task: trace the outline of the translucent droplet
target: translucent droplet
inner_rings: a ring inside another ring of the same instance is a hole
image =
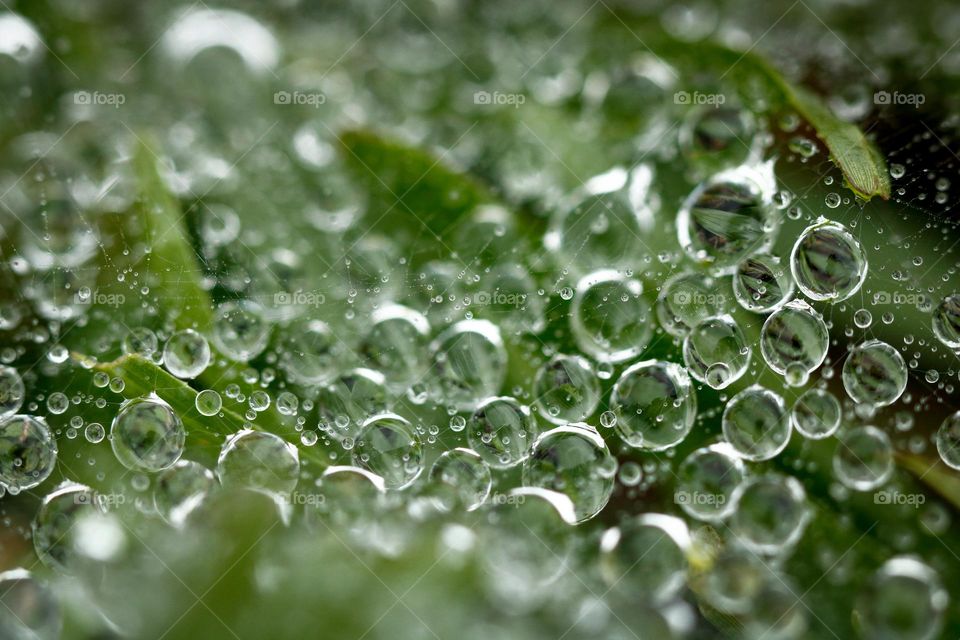
[[[87,425],[84,430],[84,436],[87,441],[91,443],[96,444],[102,441],[106,434],[105,428],[99,423],[94,422]]]
[[[579,356],[558,354],[552,358],[539,369],[534,380],[534,392],[538,411],[545,420],[557,425],[585,420],[595,412],[600,400],[600,386],[595,372],[589,361]]]
[[[574,423],[542,433],[534,442],[531,454],[523,464],[523,481],[525,485],[544,488],[565,494],[572,500],[578,522],[589,520],[602,510],[612,494],[617,466],[616,460],[609,451],[603,439],[594,428],[582,423]]]
[[[265,432],[243,429],[228,437],[220,452],[215,473],[224,487],[242,487],[262,490],[276,494],[285,495],[293,491],[299,479],[300,469],[299,455],[296,447],[274,434]]]
[[[16,640],[54,640],[61,637],[62,619],[59,602],[54,592],[25,569],[11,569],[0,573],[0,608],[3,612],[0,616],[0,637]],[[0,17],[0,38],[4,37],[3,17]]]
[[[215,313],[211,337],[216,348],[227,357],[240,362],[245,362],[257,356],[265,349],[270,336],[271,325],[262,317],[262,312],[257,304],[246,300],[235,302],[227,302],[219,306]]]
[[[280,366],[291,381],[305,385],[325,384],[335,376],[340,355],[340,351],[335,337],[327,324],[319,320],[300,320],[285,328],[279,362]]]
[[[816,440],[823,439],[833,435],[840,426],[841,416],[841,408],[839,402],[834,395],[826,391],[818,389],[810,389],[802,394],[795,402],[791,412],[791,421],[794,428],[805,437]]]
[[[194,461],[180,460],[176,464],[159,474],[154,482],[153,500],[156,511],[166,520],[176,526],[182,525],[186,519],[202,502],[214,487],[216,482],[214,475],[209,469]]]
[[[198,412],[204,416],[213,416],[220,412],[222,405],[222,399],[218,391],[207,389],[198,393],[195,400],[195,405]]]
[[[490,466],[500,469],[513,467],[526,459],[532,444],[537,435],[537,428],[528,408],[510,397],[493,397],[482,402],[474,412],[467,425],[467,439],[470,445]]]
[[[163,356],[164,363],[168,371],[173,375],[179,378],[191,379],[201,374],[209,365],[211,358],[211,353],[208,341],[201,335],[192,329],[188,329],[174,334],[169,338],[164,347]]]
[[[651,310],[642,296],[642,286],[638,280],[628,278],[615,271],[599,271],[586,276],[578,283],[571,310],[570,324],[573,335],[580,350],[594,359],[605,362],[620,362],[639,356],[646,347],[652,334]]]
[[[71,568],[75,563],[78,556],[74,546],[74,532],[77,524],[85,518],[94,517],[103,512],[101,503],[92,489],[86,486],[66,481],[45,497],[32,524],[32,537],[36,554],[44,564],[65,573],[71,573]]]
[[[669,279],[662,287],[656,303],[657,318],[662,328],[672,336],[685,337],[692,327],[704,319],[718,315],[724,311],[727,301],[726,296],[719,290],[714,280],[700,273],[684,272]]]
[[[7,366],[0,365],[0,419],[4,419],[14,414],[19,411],[23,403],[25,396],[25,387],[20,375],[14,368]]]
[[[381,372],[392,387],[406,387],[420,379],[423,373],[427,350],[430,327],[426,317],[414,310],[398,305],[389,305],[375,311],[372,317],[373,323],[361,343],[359,351],[371,367]]]
[[[338,376],[333,382],[321,388],[317,398],[317,414],[321,423],[328,425],[328,429],[334,437],[348,436],[355,437],[364,421],[374,415],[385,412],[388,406],[388,393],[384,376],[377,371],[364,368],[357,368]]]
[[[431,469],[429,495],[443,512],[458,509],[473,511],[484,503],[489,495],[492,483],[490,469],[487,463],[474,451],[464,448],[456,448],[441,455],[434,463]]]
[[[186,434],[183,424],[180,419],[168,404],[154,394],[146,397],[128,400],[122,404],[111,425],[110,438],[113,451],[116,457],[126,468],[137,471],[156,472],[172,466],[183,454]]]
[[[623,372],[611,392],[610,406],[616,417],[615,429],[620,436],[629,446],[656,451],[668,449],[682,442],[692,428],[696,417],[697,407],[696,397],[685,369],[674,363],[650,360],[634,364]]]
[[[61,415],[68,410],[70,403],[69,399],[63,392],[52,392],[47,400],[47,407],[50,412],[55,415]]]
[[[370,418],[362,427],[355,446],[352,452],[354,463],[382,477],[387,488],[397,490],[411,486],[423,471],[424,465],[422,445],[419,437],[409,422],[400,416],[392,413],[384,413]]]
[[[877,340],[869,340],[852,349],[843,366],[842,375],[844,387],[850,398],[859,403],[875,407],[887,406],[899,399],[907,385],[908,372],[905,361],[898,351],[888,344]]]
[[[626,520],[622,525],[604,531],[600,545],[600,569],[602,577],[611,590],[627,597],[649,599],[655,602],[666,602],[675,597],[685,585],[687,568],[686,553],[690,545],[690,535],[686,524],[678,518],[661,514],[650,513]]]
[[[138,354],[150,360],[159,351],[159,341],[155,333],[149,329],[141,327],[133,329],[127,333],[123,340],[123,350],[125,354]]]
[[[736,534],[738,540],[755,553],[767,555],[779,555],[791,549],[802,536],[811,516],[811,510],[807,503],[804,488],[796,478],[775,474],[769,474],[748,479],[738,490],[735,499],[737,506],[731,518],[731,527]]]
[[[792,296],[794,291],[793,279],[786,266],[782,264],[779,258],[768,254],[757,254],[740,261],[733,276],[733,289],[737,302],[744,308],[755,313],[765,313],[777,308]]]
[[[544,244],[551,253],[557,265],[579,277],[602,268],[623,269],[640,266],[647,249],[641,239],[641,230],[636,211],[629,200],[627,184],[627,172],[620,168],[606,174],[610,179],[588,181],[587,187],[576,196],[576,202],[571,207],[558,210],[551,220]]]
[[[55,440],[47,424],[42,418],[25,415],[11,415],[0,420],[0,485],[12,494],[18,494],[22,491],[36,487],[49,477],[56,465],[58,451]]]
[[[697,324],[684,340],[683,349],[684,362],[691,377],[716,389],[725,388],[743,376],[747,369],[751,356],[751,349],[747,344],[743,333],[736,321],[728,315],[724,315],[706,319]]]
[[[801,300],[794,300],[776,310],[766,319],[761,330],[760,341],[761,352],[768,365],[776,372],[782,375],[791,367],[799,367],[806,374],[818,368],[824,362],[829,344],[829,332],[822,316],[806,303]]]
[[[907,638],[930,639],[939,636],[947,608],[949,597],[936,572],[915,557],[897,556],[884,563],[871,578],[857,599],[855,612],[864,638]]]
[[[736,506],[733,499],[734,493],[743,481],[745,474],[744,464],[729,444],[719,443],[695,450],[683,461],[678,470],[674,499],[681,509],[693,518],[705,521],[716,521],[724,519],[732,513]]]
[[[870,491],[883,485],[893,473],[893,449],[889,437],[882,431],[871,425],[850,430],[840,438],[833,459],[833,468],[837,477],[846,487],[858,491]]]
[[[494,395],[500,390],[506,373],[507,356],[499,329],[493,323],[483,320],[466,320],[457,323],[441,333],[431,345],[434,393],[440,401],[451,404],[459,410],[472,410],[484,399]]]
[[[946,418],[940,427],[936,435],[936,445],[939,454],[944,463],[954,469],[960,470],[960,411]]]
[[[934,333],[941,342],[949,348],[955,350],[960,350],[960,295],[954,294],[944,298],[934,311],[932,323]]]
[[[763,186],[768,180],[758,175],[757,171],[743,167],[715,174],[691,193],[682,205],[677,218],[678,239],[682,248],[695,260],[712,264],[721,268],[730,267],[751,254],[765,250],[773,239],[773,232],[776,227],[769,198]]]
[[[867,257],[860,243],[840,223],[822,220],[803,231],[794,246],[791,255],[791,270],[795,281],[804,295],[813,300],[836,302],[848,299],[860,289],[866,277],[868,269]]]
[[[755,384],[739,393],[731,399],[724,410],[722,418],[723,435],[740,457],[755,461],[771,459],[780,453],[788,444],[792,429],[783,399],[777,394]]]
[[[688,116],[684,118],[678,137],[681,151],[689,164],[702,172],[711,172],[738,165],[747,159],[750,150],[744,141],[752,141],[754,133],[754,123],[749,111],[733,107],[722,107],[705,106],[691,110]]]

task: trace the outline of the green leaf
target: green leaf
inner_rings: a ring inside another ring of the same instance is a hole
[[[896,455],[900,466],[911,472],[919,482],[929,487],[960,511],[960,474],[950,469],[938,459],[932,462],[927,458],[899,450]]]
[[[804,89],[792,87],[779,77],[782,88],[790,103],[815,130],[819,139],[825,144],[830,151],[833,162],[840,168],[844,175],[846,185],[858,196],[869,201],[874,195],[889,200],[891,189],[889,176],[884,158],[877,148],[867,139],[857,126],[840,120],[815,96]]]
[[[164,310],[179,329],[209,327],[212,317],[212,305],[209,295],[199,282],[202,271],[185,226],[185,217],[178,202],[168,190],[158,170],[159,158],[150,143],[139,137],[134,160],[135,171],[141,191],[140,197],[133,213],[145,225],[144,234],[150,252],[144,257],[145,269],[150,277],[151,289],[158,298],[164,301]]]
[[[495,199],[480,182],[445,165],[443,156],[437,157],[425,151],[386,139],[371,131],[353,130],[341,134],[340,139],[344,159],[360,183],[364,185],[371,195],[370,211],[373,227],[392,233],[404,231],[415,236],[426,234],[433,240],[440,238],[466,214],[479,204],[493,202]]]
[[[204,416],[196,410],[196,399],[198,391],[152,362],[136,354],[126,355],[111,362],[99,363],[85,355],[75,353],[71,356],[85,369],[107,373],[112,378],[118,378],[124,382],[123,397],[129,399],[155,394],[170,405],[183,422],[188,431],[188,448],[196,447],[207,450],[219,450],[225,437],[245,428],[270,432],[292,441],[292,436],[296,434],[293,428],[285,426],[280,415],[273,407],[258,414],[255,421],[250,421],[225,406],[216,416]],[[325,467],[325,462],[318,451],[300,448],[302,453]]]
[[[889,175],[884,158],[875,146],[856,125],[842,121],[816,96],[804,88],[793,85],[774,68],[759,56],[750,52],[742,54],[728,50],[729,54],[742,56],[729,71],[742,86],[749,84],[760,84],[770,89],[769,100],[774,104],[786,105],[796,110],[798,114],[810,124],[817,136],[829,150],[834,163],[843,173],[846,185],[858,196],[868,201],[876,195],[886,200],[890,198],[891,191]]]
[[[862,199],[869,200],[875,195],[888,200],[891,194],[890,180],[885,160],[877,148],[856,125],[839,119],[819,98],[808,90],[793,84],[763,58],[752,51],[739,52],[718,43],[706,42],[694,44],[668,39],[654,47],[658,54],[678,65],[687,77],[697,77],[707,69],[721,81],[733,82],[747,105],[761,103],[772,117],[778,109],[790,108],[810,124],[818,138],[827,148],[835,165],[842,171],[846,186]]]

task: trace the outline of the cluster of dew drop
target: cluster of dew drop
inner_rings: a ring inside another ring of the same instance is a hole
[[[539,286],[530,264],[508,263],[485,269],[472,283],[508,303],[486,318],[455,260],[429,263],[406,291],[389,277],[399,247],[386,238],[369,239],[351,255],[351,301],[373,291],[376,303],[349,316],[353,339],[346,340],[319,306],[265,304],[255,296],[220,303],[208,330],[129,328],[121,346],[183,380],[196,382],[209,368],[225,363],[250,367],[243,377],[254,390],[246,394],[237,383],[196,393],[194,409],[201,420],[238,409],[247,426],[225,437],[213,470],[189,458],[185,421],[161,390],[121,401],[125,381],[98,371],[92,380],[117,406],[109,427],[74,416],[64,437],[82,435],[91,447],[107,441],[116,459],[153,497],[136,505],[174,528],[186,527],[224,487],[271,495],[280,510],[303,507],[293,496],[312,483],[325,499],[306,506],[310,516],[346,527],[374,547],[382,543],[379,504],[404,502],[410,514],[478,512],[484,516],[476,530],[493,596],[531,609],[544,599],[574,553],[587,553],[609,590],[667,611],[688,585],[690,557],[702,546],[700,522],[728,533],[709,570],[697,578],[696,595],[712,608],[788,638],[804,637],[803,612],[766,560],[781,561],[795,549],[816,512],[800,480],[758,465],[782,454],[795,431],[808,440],[841,438],[831,465],[835,477],[848,491],[876,491],[893,475],[894,446],[885,431],[871,424],[844,430],[842,401],[822,385],[805,389],[790,405],[781,390],[753,384],[724,399],[718,439],[685,455],[668,477],[657,465],[618,460],[614,452],[669,455],[713,415],[700,415],[697,398],[718,394],[746,378],[761,360],[789,390],[805,387],[827,359],[831,336],[823,310],[854,297],[868,278],[868,252],[847,226],[823,216],[799,233],[788,256],[771,252],[790,198],[777,190],[772,162],[755,160],[733,167],[714,168],[689,194],[676,212],[676,245],[689,267],[656,284],[640,276],[636,256],[645,255],[645,222],[659,208],[649,166],[608,172],[590,181],[551,216],[544,241],[558,277],[554,301]],[[6,364],[0,367],[0,488],[11,496],[37,488],[53,474],[58,459],[57,432],[46,419],[70,412],[72,397],[56,391],[41,405],[29,398],[26,373]],[[915,558],[899,555],[880,566],[856,603],[866,637],[931,637],[940,626],[947,600],[936,572]],[[66,574],[115,550],[108,517],[115,507],[92,487],[67,481],[45,494],[32,526],[31,541],[42,563]],[[19,269],[72,278],[73,300],[32,285],[22,292],[41,318],[60,324],[86,313],[91,289],[83,270],[100,243],[90,226],[54,223],[23,236]],[[842,388],[863,417],[898,401],[908,385],[908,363],[894,346],[872,338],[850,348],[842,367]],[[577,548],[569,530],[602,514],[619,484],[627,489],[674,485],[676,513],[643,513],[606,528],[590,553]],[[720,126],[752,127],[747,113],[728,108],[695,112],[684,124],[679,140],[687,157],[709,167]],[[51,593],[27,571],[0,573],[0,601],[31,610],[37,633],[47,633],[57,615]],[[568,306],[565,353],[547,344],[532,376],[516,381],[517,340],[544,331],[549,302]],[[960,350],[960,294],[954,293],[932,308],[931,329],[945,348]],[[235,242],[242,231],[237,215],[223,208],[204,219],[200,234],[206,252]],[[509,241],[510,211],[490,205],[475,212],[465,235]],[[936,434],[936,449],[946,465],[960,470],[960,411],[946,420]],[[274,410],[294,426],[295,441],[258,428],[259,415]],[[764,319],[755,340],[725,302],[731,296],[741,310]],[[647,355],[661,338],[679,345],[674,361]],[[306,451],[328,451],[323,471],[300,461]],[[449,423],[428,424],[417,411],[437,406]],[[816,145],[798,136],[789,150],[808,159]],[[295,267],[301,257],[275,254],[273,267]],[[62,365],[69,355],[56,343],[47,358]],[[3,311],[4,329],[17,325],[16,313]],[[23,27],[0,21],[0,33]],[[860,313],[854,321],[863,328],[872,321]],[[14,624],[0,614],[0,632]],[[100,536],[96,544],[72,536]],[[824,206],[840,205],[834,193]]]

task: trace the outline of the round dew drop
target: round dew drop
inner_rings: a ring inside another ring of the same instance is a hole
[[[378,475],[383,478],[386,488],[395,490],[404,489],[412,485],[422,473],[425,464],[422,444],[418,435],[410,423],[399,415],[388,413],[384,413],[372,417],[363,424],[352,453],[354,464]]]
[[[198,412],[205,417],[213,416],[220,412],[222,405],[222,399],[218,391],[207,389],[199,392],[195,399],[195,405]]]
[[[960,350],[960,295],[954,294],[944,298],[934,311],[932,322],[933,330],[937,338],[947,347],[954,350]]]
[[[296,447],[274,434],[265,432],[244,429],[228,437],[220,452],[216,469],[216,474],[222,485],[257,489],[277,494],[288,494],[294,490],[299,479],[300,469],[299,455]]]
[[[790,262],[792,275],[802,293],[809,298],[816,301],[840,302],[851,297],[861,288],[868,271],[868,261],[863,247],[844,226],[838,223],[822,219],[801,233],[792,250]]]
[[[466,426],[468,443],[492,468],[503,469],[514,467],[527,458],[531,446],[538,433],[536,422],[531,414],[529,408],[510,397],[494,397],[481,402],[468,421]]]
[[[936,437],[936,445],[939,456],[945,464],[954,469],[960,470],[960,412],[956,412],[944,420],[937,432]]]
[[[809,389],[800,396],[795,402],[790,415],[792,425],[800,434],[809,439],[818,440],[829,437],[835,433],[840,425],[842,415],[840,403],[835,396],[826,391],[818,389]]]
[[[0,637],[16,640],[23,639],[52,639],[61,637],[62,619],[59,602],[54,591],[34,577],[32,573],[24,569],[11,569],[0,573],[0,610],[4,610],[4,615],[0,617]]]
[[[547,421],[557,425],[585,420],[595,412],[600,400],[600,387],[598,378],[590,362],[581,356],[557,354],[539,369],[534,380],[534,391],[538,413]]]
[[[439,401],[451,404],[459,411],[471,411],[484,399],[497,394],[506,375],[507,355],[499,328],[487,320],[465,320],[457,323],[440,334],[431,345],[433,394]]]
[[[25,396],[25,387],[20,375],[14,368],[0,364],[0,419],[6,418],[14,414],[19,411],[23,403]]]
[[[656,315],[661,327],[671,335],[682,338],[690,332],[691,328],[704,319],[719,315],[723,312],[726,305],[726,297],[718,291],[715,281],[711,278],[695,272],[684,272],[672,277],[662,286],[656,302]]]
[[[715,389],[723,389],[742,377],[747,370],[751,357],[751,350],[742,331],[736,321],[729,314],[705,319],[696,325],[686,337],[683,344],[683,353],[684,363],[691,377]]]
[[[169,338],[164,347],[163,356],[164,363],[168,371],[177,378],[190,379],[197,377],[210,365],[211,351],[207,340],[199,333],[191,329],[187,329],[174,334]]]
[[[172,466],[181,456],[184,450],[186,434],[182,421],[168,404],[154,394],[146,397],[128,400],[122,404],[111,425],[110,434],[111,445],[116,458],[127,468],[135,471],[156,472]]]
[[[858,403],[874,407],[888,406],[901,397],[907,385],[908,373],[904,359],[894,347],[878,340],[870,340],[852,349],[843,365],[842,378],[845,390],[851,399]]]
[[[211,336],[213,343],[220,352],[235,361],[246,362],[260,354],[266,348],[270,335],[271,326],[262,316],[262,311],[256,303],[244,300],[237,302],[226,302],[217,308]]]
[[[197,508],[216,485],[216,479],[211,471],[197,462],[186,460],[181,460],[157,476],[153,490],[153,500],[156,511],[167,521],[177,526],[183,523],[189,514]]]
[[[784,401],[778,394],[759,386],[755,385],[735,395],[727,405],[722,416],[722,428],[725,439],[742,458],[754,461],[768,460],[779,454],[788,444],[792,429]]]
[[[792,277],[786,265],[782,264],[779,258],[768,254],[756,254],[739,262],[733,275],[733,289],[736,300],[746,310],[757,313],[770,312],[788,300],[793,294],[795,287]]]
[[[430,484],[428,492],[434,502],[440,510],[449,512],[458,508],[469,512],[478,508],[487,500],[492,486],[490,467],[475,451],[464,448],[457,448],[442,454],[434,463],[430,472]]]
[[[739,167],[715,175],[696,188],[684,202],[677,216],[678,239],[681,246],[694,260],[711,264],[726,270],[749,255],[765,250],[772,241],[776,225],[772,207],[761,183],[766,181],[757,171],[747,167]]]
[[[530,457],[523,464],[523,483],[528,486],[544,488],[565,494],[573,503],[576,522],[583,522],[596,516],[608,502],[613,490],[617,466],[616,458],[611,454],[603,439],[594,428],[582,423],[573,423],[542,433],[534,443]]]
[[[570,314],[570,325],[573,336],[580,350],[598,362],[617,363],[637,357],[645,350],[652,334],[652,311],[642,296],[642,286],[640,282],[611,270],[603,270],[584,276],[577,285]]]
[[[32,524],[32,537],[36,554],[45,565],[65,573],[70,573],[70,568],[77,556],[71,533],[79,522],[103,512],[102,505],[95,492],[89,487],[71,482],[66,482],[44,497]]]
[[[681,464],[677,472],[677,483],[674,495],[674,500],[682,510],[695,519],[709,522],[722,520],[730,515],[736,507],[733,499],[734,493],[743,481],[746,473],[744,464],[733,448],[727,443],[720,443],[695,450]]]
[[[650,599],[656,602],[666,602],[675,597],[685,585],[688,567],[686,554],[691,542],[687,525],[681,519],[663,514],[648,513],[628,520],[621,525],[607,530],[601,538],[599,563],[601,576],[611,589],[628,597]]]
[[[873,576],[857,599],[855,611],[863,629],[863,638],[933,638],[938,636],[942,628],[949,597],[935,571],[914,557],[898,556],[887,561]]]
[[[892,444],[887,434],[873,426],[864,426],[849,431],[840,438],[833,459],[833,469],[838,479],[848,488],[858,491],[871,491],[883,485],[892,475],[894,466]]]
[[[827,354],[829,343],[829,332],[822,316],[806,303],[800,300],[794,300],[776,310],[766,319],[761,330],[760,341],[761,352],[768,365],[777,373],[783,375],[794,369],[800,369],[803,378],[822,364]]]
[[[621,438],[630,446],[655,451],[662,451],[673,447],[683,441],[693,427],[697,411],[696,397],[686,370],[675,363],[650,360],[634,364],[623,372],[611,391],[610,406],[615,418],[614,427]]]
[[[780,554],[792,549],[802,536],[812,515],[806,500],[805,489],[796,478],[775,474],[769,474],[748,479],[737,491],[734,500],[737,506],[731,518],[731,528],[736,534],[738,540],[754,553],[772,556]]]
[[[57,451],[56,441],[46,423],[42,418],[25,415],[12,415],[0,420],[0,485],[13,495],[36,487],[49,477],[56,465]]]

